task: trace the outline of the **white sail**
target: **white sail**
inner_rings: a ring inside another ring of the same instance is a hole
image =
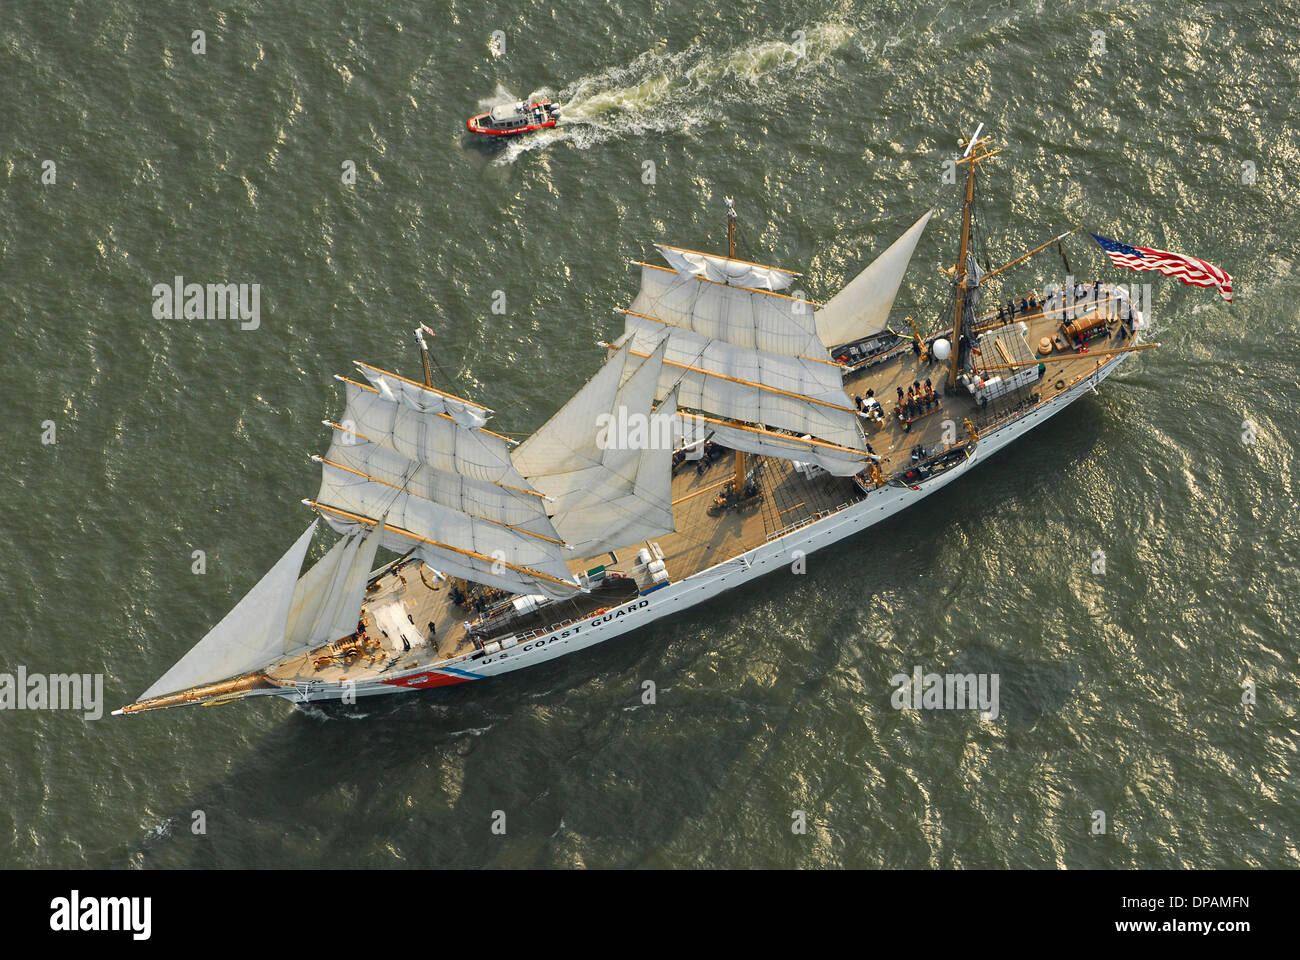
[[[212,630],[138,699],[144,700],[235,677],[266,666],[278,658],[282,651],[287,621],[299,572],[316,526],[314,521],[283,556]]]
[[[440,470],[478,480],[527,489],[527,483],[513,466],[505,439],[484,430],[464,428],[448,415],[442,416],[420,412],[399,401],[386,398],[377,390],[344,379],[347,395],[347,405],[340,423],[341,441],[372,442],[388,447],[408,459]]]
[[[701,419],[696,415],[680,412],[674,418],[674,450],[687,450],[700,447],[705,441],[709,434],[709,424]],[[675,406],[677,395],[675,391],[672,399]]]
[[[927,211],[922,217],[834,297],[815,312],[816,329],[823,344],[828,348],[854,341],[878,332],[885,328],[894,301],[917,244],[933,211]]]
[[[554,538],[558,536],[548,517],[546,500],[537,494],[439,469],[410,459],[388,447],[337,431],[324,460],[461,512],[507,524]]]
[[[556,528],[579,556],[591,556],[672,531],[671,470],[675,400],[652,410],[655,391],[659,384],[666,344],[661,344],[647,359],[630,361],[623,350],[607,366],[616,371],[632,370],[598,419],[588,424],[587,433],[594,436],[592,447],[585,444],[565,468],[546,475],[529,475],[530,481],[553,501],[552,518]]]
[[[811,440],[805,441],[801,437],[717,422],[706,422],[697,418],[695,422],[717,442],[729,448],[759,455],[815,464],[835,476],[854,476],[867,467],[868,454],[824,446]],[[691,419],[691,414],[683,414],[684,419]]]
[[[827,350],[818,337],[814,316],[814,304],[805,300],[731,286],[673,272],[653,265],[643,264],[641,287],[629,310],[739,347],[793,356],[829,359]]]
[[[770,290],[784,289],[800,274],[779,268],[750,263],[663,244],[655,244],[657,248],[665,259],[678,273],[705,277],[711,280],[736,286]]]
[[[598,443],[597,421],[600,416],[614,410],[628,360],[628,349],[614,353],[600,370],[554,415],[512,452],[512,461],[519,472],[529,478],[568,473],[601,463],[602,451]]]
[[[443,572],[509,590],[570,596],[573,592],[559,537],[546,514],[546,502],[512,465],[505,439],[473,425],[484,418],[487,408],[473,407],[479,414],[466,421],[440,392],[358,364],[372,386],[345,380],[348,405],[323,464],[322,490],[316,505],[336,532],[344,533],[365,526],[355,516],[374,523],[388,511],[392,528],[380,532],[380,544],[401,553],[411,549]]]
[[[284,652],[313,647],[349,636],[356,631],[362,603],[380,539],[378,526],[345,535],[314,565],[299,579],[294,592],[283,645]]]
[[[335,531],[346,533],[363,524],[356,516],[371,524],[387,515],[387,523],[380,535],[382,547],[401,553],[414,548],[437,569],[514,592],[568,596],[574,592],[561,543],[457,510],[326,462],[322,464],[322,485],[315,505]]]
[[[404,403],[412,409],[427,414],[446,414],[466,428],[483,427],[491,411],[487,408],[390,373],[360,362],[355,362],[355,366],[379,392],[387,400]]]
[[[679,402],[682,406],[723,417],[778,427],[857,449],[865,444],[856,414],[843,388],[839,366],[829,363],[745,349],[628,314],[624,334],[615,347],[631,347],[635,354],[647,355],[666,339],[667,347],[658,393],[666,396],[674,385],[680,385]]]

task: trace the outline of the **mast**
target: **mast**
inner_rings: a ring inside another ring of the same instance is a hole
[[[745,494],[746,480],[745,453],[740,450],[735,450],[735,466],[732,487],[733,496],[738,499]],[[726,208],[728,235],[728,258],[734,260],[736,252],[736,221],[737,217],[732,197],[724,197]],[[735,421],[735,425],[741,425],[741,421]]]
[[[967,273],[967,257],[969,246],[970,227],[976,166],[980,162],[991,157],[1001,151],[983,149],[991,138],[977,139],[982,123],[967,145],[966,151],[962,158],[954,162],[958,165],[968,164],[968,175],[963,210],[962,229],[956,271],[953,316],[953,331],[949,366],[948,389],[955,390],[961,359],[961,342],[964,312],[966,303]]]
[[[414,330],[414,334],[417,340],[421,353],[421,358],[423,371],[424,385],[430,388],[433,386],[431,374],[430,361],[428,347],[423,335],[427,331],[432,337],[433,331],[422,325]]]
[[[735,211],[733,198],[725,196],[724,200],[727,210],[728,236],[728,259],[735,259],[736,247],[735,233],[736,229],[736,220],[737,216]]]

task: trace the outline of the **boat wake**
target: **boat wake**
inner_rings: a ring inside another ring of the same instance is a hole
[[[852,30],[840,24],[819,24],[786,38],[758,41],[730,51],[713,51],[696,44],[678,53],[666,53],[661,44],[639,55],[632,63],[577,80],[558,92],[545,87],[518,98],[500,85],[493,98],[480,101],[480,112],[493,104],[514,99],[559,101],[563,110],[558,126],[513,140],[496,160],[497,164],[512,164],[520,155],[565,141],[582,150],[616,138],[687,130],[718,118],[724,105],[763,96],[769,101],[780,93],[782,84],[823,66],[852,41]]]
[[[328,712],[321,708],[310,703],[291,701],[297,711],[314,720],[324,722],[339,719],[349,719],[354,720],[365,719],[371,715],[367,712],[357,712],[355,708],[351,711]]]

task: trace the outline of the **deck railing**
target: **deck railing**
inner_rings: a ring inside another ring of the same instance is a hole
[[[851,506],[853,502],[845,502],[833,508],[817,511],[808,517],[790,524],[778,531],[768,535],[765,542],[771,542],[806,526],[833,515]]]

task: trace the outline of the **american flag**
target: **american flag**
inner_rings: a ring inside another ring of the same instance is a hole
[[[1151,248],[1129,246],[1098,235],[1091,234],[1116,265],[1140,271],[1156,270],[1167,276],[1176,276],[1186,284],[1204,287],[1216,287],[1225,301],[1232,303],[1232,277],[1221,269],[1205,261],[1184,255]]]

